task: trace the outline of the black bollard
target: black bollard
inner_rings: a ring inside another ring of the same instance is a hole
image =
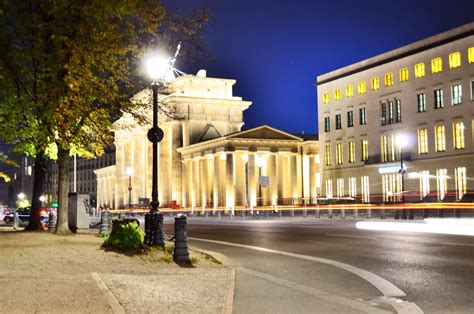
[[[165,247],[165,245],[162,232],[163,232],[163,214],[156,212],[154,214],[153,212],[152,229],[152,236],[153,242],[152,240],[152,245],[161,247]]]
[[[145,244],[150,245],[152,245],[152,222],[151,215],[150,213],[146,213],[145,216],[145,238],[144,240]]]
[[[187,223],[185,215],[179,215],[175,217],[175,242],[173,258],[174,261],[179,264],[186,264],[190,263],[188,248],[187,241],[188,243],[187,236]]]

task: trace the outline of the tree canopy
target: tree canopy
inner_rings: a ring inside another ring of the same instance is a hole
[[[111,143],[113,122],[124,112],[132,113],[140,122],[146,118],[136,114],[142,111],[136,109],[144,104],[130,102],[131,95],[147,86],[141,76],[142,57],[153,48],[168,52],[179,42],[196,43],[203,25],[207,20],[207,14],[201,11],[187,19],[180,15],[169,16],[165,7],[156,0],[118,0],[114,1],[92,0],[79,1],[71,0],[33,0],[17,1],[1,0],[0,15],[0,121],[8,127],[0,132],[0,136],[6,141],[16,144],[15,149],[26,155],[58,158],[59,174],[59,210],[57,232],[67,232],[67,161],[70,154],[91,157],[101,155],[105,144]]]

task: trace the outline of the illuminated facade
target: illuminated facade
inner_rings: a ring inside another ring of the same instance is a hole
[[[300,204],[302,197],[315,202],[317,190],[318,148],[316,140],[307,140],[267,126],[263,126],[245,131],[240,131],[243,124],[243,113],[252,103],[233,96],[232,90],[235,80],[211,78],[200,75],[179,77],[169,85],[170,95],[160,95],[161,106],[168,114],[160,114],[159,124],[165,135],[159,145],[158,182],[160,207],[177,206],[193,210],[212,209],[233,210],[239,208],[260,205]],[[115,165],[95,170],[97,177],[97,204],[120,208],[128,205],[131,196],[130,204],[149,204],[152,182],[152,146],[145,136],[151,125],[138,126],[131,116],[124,115],[116,124],[123,126],[115,135]],[[150,103],[151,90],[145,90],[135,96],[137,100]],[[134,170],[127,173],[127,168]]]
[[[448,195],[450,199],[461,199],[474,185],[471,179],[474,174],[474,22],[317,77],[319,133],[319,142],[324,153],[321,160],[323,166],[322,193],[326,197],[354,196],[365,202],[393,201],[406,200],[420,200],[430,194],[442,200]],[[404,170],[401,170],[400,152],[403,157]],[[405,139],[401,142],[397,141],[403,135]]]

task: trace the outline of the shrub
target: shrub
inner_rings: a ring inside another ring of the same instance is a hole
[[[104,246],[111,246],[116,248],[122,251],[132,250],[137,249],[142,247],[143,243],[144,235],[144,231],[140,229],[136,222],[132,222],[120,225],[119,228],[112,233],[110,235],[104,242]]]

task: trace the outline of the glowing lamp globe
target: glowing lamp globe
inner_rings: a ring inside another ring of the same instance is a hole
[[[151,56],[146,62],[146,67],[149,75],[152,80],[157,81],[165,77],[168,73],[170,69],[170,65],[168,59],[161,56]]]

